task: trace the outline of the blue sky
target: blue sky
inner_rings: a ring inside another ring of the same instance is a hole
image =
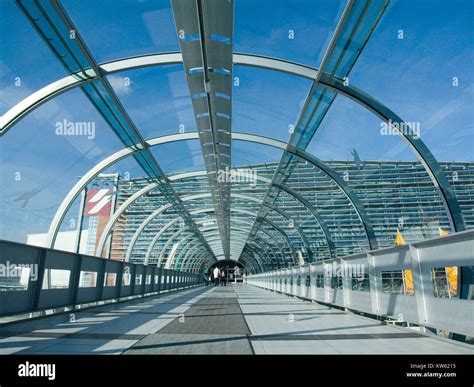
[[[349,76],[350,82],[383,102],[407,121],[420,122],[421,137],[440,161],[474,161],[473,97],[474,93],[474,62],[473,3],[469,0],[400,0],[393,3],[376,30]],[[76,89],[65,93],[40,107],[21,121],[0,140],[0,176],[2,188],[0,199],[0,238],[23,240],[27,232],[45,232],[59,203],[77,179],[99,161],[121,148],[121,144],[80,91]],[[333,0],[235,0],[234,51],[272,56],[317,67],[346,2]],[[169,0],[62,0],[63,4],[98,62],[137,55],[179,50]],[[109,78],[123,104],[146,138],[176,133],[183,124],[186,131],[195,131],[195,124],[186,81],[180,64],[116,73]],[[311,85],[308,80],[276,72],[235,66],[233,75],[240,79],[233,91],[233,131],[265,135],[285,141],[289,138],[288,125],[294,124]],[[0,0],[0,35],[9,37],[0,42],[0,115],[33,92],[67,74],[13,2]],[[322,159],[352,159],[351,151],[355,148],[363,160],[414,160],[414,156],[397,136],[380,136],[380,121],[374,115],[342,96],[338,97],[307,149]],[[157,147],[153,152],[166,173],[203,168],[202,158],[197,141]],[[233,145],[233,162],[238,165],[277,161],[281,155],[275,149],[238,142]],[[96,138],[57,136],[54,131],[55,122],[65,120],[95,122]],[[129,172],[133,178],[143,175],[133,159],[126,159],[114,167],[112,171]],[[36,189],[40,190],[23,209],[15,199],[22,193]],[[452,86],[453,76],[460,82],[457,87]],[[130,87],[124,87],[125,78],[131,80]],[[403,29],[404,39],[398,39],[399,31]],[[295,39],[288,39],[291,29]]]

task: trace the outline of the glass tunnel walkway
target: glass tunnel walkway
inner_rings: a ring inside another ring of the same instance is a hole
[[[474,5],[470,0],[448,1],[370,0],[279,1],[255,0],[18,0],[0,2],[0,34],[6,37],[0,47],[0,354],[474,354],[474,124],[472,115],[474,46],[471,19]]]

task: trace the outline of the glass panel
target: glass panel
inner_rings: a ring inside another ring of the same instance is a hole
[[[55,247],[62,250],[92,255],[98,254],[97,247],[103,230],[115,208],[120,204],[118,193],[130,184],[130,180],[137,176],[143,176],[143,171],[138,165],[133,157],[129,156],[108,168],[88,184],[85,191],[83,190],[65,215],[55,242]],[[28,234],[28,243],[43,245],[47,233]],[[81,228],[80,239],[78,233]]]
[[[310,152],[326,162],[355,192],[364,205],[375,232],[379,247],[391,246],[395,244],[397,229],[401,232],[406,243],[438,236],[440,230],[450,230],[448,218],[442,201],[426,170],[398,135],[385,131],[384,123],[372,113],[358,104],[344,97],[338,96],[315,135],[308,148]]]
[[[0,264],[0,291],[27,291],[30,278],[30,273],[32,277],[32,281],[36,279],[33,276],[34,266],[32,272],[32,268],[21,265],[11,264],[8,261],[7,264]]]
[[[89,271],[80,271],[79,287],[82,288],[96,287],[97,281],[97,272]]]
[[[104,287],[113,287],[116,285],[117,273],[111,272],[106,272],[104,278]]]
[[[57,61],[16,4],[11,1],[0,1],[0,12],[2,19],[0,26],[0,36],[4,37],[0,46],[0,101],[0,115],[22,100],[41,88],[67,75],[66,71]]]
[[[299,159],[291,175],[288,179],[285,185],[303,197],[316,211],[318,215],[326,225],[334,245],[334,250],[335,256],[343,256],[367,250],[368,244],[363,225],[353,205],[344,192],[329,176],[317,167],[310,163],[306,163]],[[314,241],[314,247],[320,259],[326,259],[330,257],[327,249],[328,245],[325,240]],[[332,162],[327,162],[328,167],[332,167]]]
[[[234,66],[233,108],[233,119],[232,124],[234,132],[240,132],[256,134],[281,140],[286,142],[290,136],[290,132],[297,119],[311,85],[311,81],[303,78],[279,72],[242,66]]]
[[[468,229],[474,228],[474,207],[472,204],[472,196],[474,192],[474,163],[446,162],[442,162],[441,166],[444,170],[448,178],[449,182],[454,190],[456,197],[461,208],[466,227]]]
[[[368,273],[364,273],[363,277],[352,277],[351,280],[352,290],[355,291],[361,291],[370,292],[370,280],[369,275]]]
[[[474,161],[474,154],[472,146],[474,139],[472,104],[474,93],[473,83],[474,43],[472,32],[472,16],[474,12],[474,5],[472,1],[456,0],[447,2],[439,0],[429,1],[421,1],[399,0],[392,5],[366,46],[350,76],[350,82],[378,99],[395,112],[405,121],[416,123],[420,128],[421,138],[439,161]]]
[[[282,150],[270,146],[244,141],[233,140],[232,143],[232,167],[235,168],[255,167],[255,164],[265,168],[267,163],[276,163],[281,159]],[[260,171],[263,168],[259,168]]]
[[[245,52],[281,58],[318,67],[322,57],[322,52],[327,45],[340,17],[345,1],[331,0],[300,0],[291,2],[280,0],[240,0],[235,2],[234,51],[239,52]]]
[[[183,65],[168,65],[111,74],[107,77],[113,88],[144,138],[147,139],[159,136],[196,131],[195,118],[184,72]]]
[[[182,172],[187,172],[200,170],[205,171],[204,160],[201,149],[201,144],[199,140],[189,140],[187,141],[180,141],[159,145],[151,148],[152,153],[155,157],[163,171],[166,175],[176,174]]]
[[[84,0],[80,2],[73,0],[63,0],[62,3],[97,61],[102,62],[120,58],[159,52],[179,51],[179,47],[170,2],[166,0],[143,1],[139,0],[104,0],[99,2],[92,0]]]
[[[331,279],[331,289],[342,289],[343,287],[343,282],[342,277],[336,277],[332,276]]]
[[[412,271],[413,270],[407,269],[406,270],[388,271],[381,272],[383,292],[388,293],[404,295],[414,295],[414,291]]]
[[[70,270],[54,269],[45,269],[44,274],[42,289],[46,290],[47,289],[63,289],[69,287],[70,276],[71,272]]]
[[[123,147],[115,135],[85,97],[80,90],[72,90],[61,95],[43,105],[20,121],[3,136],[0,143],[0,175],[2,188],[0,195],[0,238],[26,243],[29,234],[46,233],[59,205],[69,191],[77,181],[78,177],[83,175],[96,164]]]
[[[403,277],[401,269],[400,271],[386,272],[381,273],[382,278],[382,282],[383,292],[386,293],[403,294],[404,290],[403,283]]]
[[[357,103],[342,96],[337,96],[331,107],[306,150],[323,160],[352,160],[362,162],[366,160],[381,160],[386,161],[415,160],[416,158],[403,141],[396,134],[384,131],[385,126],[378,117]]]
[[[325,71],[340,78],[344,78],[349,72],[360,53],[372,31],[389,2],[389,0],[370,1],[362,1],[354,2],[349,14],[342,27],[333,51],[329,58]]]

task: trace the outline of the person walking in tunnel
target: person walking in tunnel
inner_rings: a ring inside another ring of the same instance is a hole
[[[219,273],[219,268],[216,266],[213,271],[214,286],[218,286],[219,284],[219,277],[220,271]]]
[[[212,282],[210,270],[209,268],[205,268],[203,275],[205,282],[206,286],[211,286],[211,280]]]
[[[226,286],[227,282],[226,279],[226,273],[225,269],[221,269],[220,276],[220,283],[222,286]]]

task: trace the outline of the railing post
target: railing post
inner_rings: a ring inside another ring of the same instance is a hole
[[[428,322],[425,300],[425,290],[424,281],[420,259],[420,255],[418,249],[412,245],[409,246],[412,274],[414,289],[414,295],[416,300],[416,304],[418,313],[418,321],[421,324]]]
[[[116,296],[117,300],[120,300],[121,294],[122,285],[123,277],[123,272],[124,262],[121,262],[119,269],[117,273],[116,284]]]
[[[104,258],[102,262],[101,260],[100,270],[98,274],[97,293],[97,301],[99,301],[103,299],[103,292],[104,288],[105,276],[107,260],[105,259]]]
[[[352,288],[352,277],[349,275],[344,275],[342,278],[342,282],[343,290],[342,288],[343,296],[343,305],[346,309],[350,307],[350,297],[349,292]],[[343,269],[343,273],[348,273],[347,268],[347,264],[346,260],[342,259],[340,261],[341,266]]]
[[[160,268],[156,268],[156,271],[158,276],[157,291],[159,295],[161,292],[162,271],[162,269]]]
[[[78,255],[74,257],[76,260],[74,268],[74,275],[72,279],[71,278],[70,286],[72,286],[71,293],[70,304],[74,306],[77,304],[77,300],[79,285],[80,277],[82,262],[82,255]]]
[[[152,283],[151,292],[153,293],[157,291],[156,289],[158,284],[156,283],[155,278],[157,274],[157,270],[159,270],[155,267],[152,267],[152,275],[151,273]]]
[[[382,290],[380,281],[378,280],[376,267],[375,256],[367,252],[367,261],[369,273],[370,292],[371,298],[372,313],[375,315],[380,315],[379,300],[379,290]]]
[[[45,267],[46,257],[46,249],[42,248],[39,250],[38,263],[38,275],[36,283],[34,285],[34,289],[31,301],[31,311],[35,311],[38,310],[40,296],[43,282],[44,278]]]
[[[147,278],[148,274],[148,266],[145,266],[144,264],[144,270],[142,276],[142,297],[145,297],[147,284],[146,283]]]
[[[131,271],[130,288],[130,297],[133,296],[134,296],[135,285],[136,279],[136,266],[132,264],[131,266],[129,263],[130,273]]]

